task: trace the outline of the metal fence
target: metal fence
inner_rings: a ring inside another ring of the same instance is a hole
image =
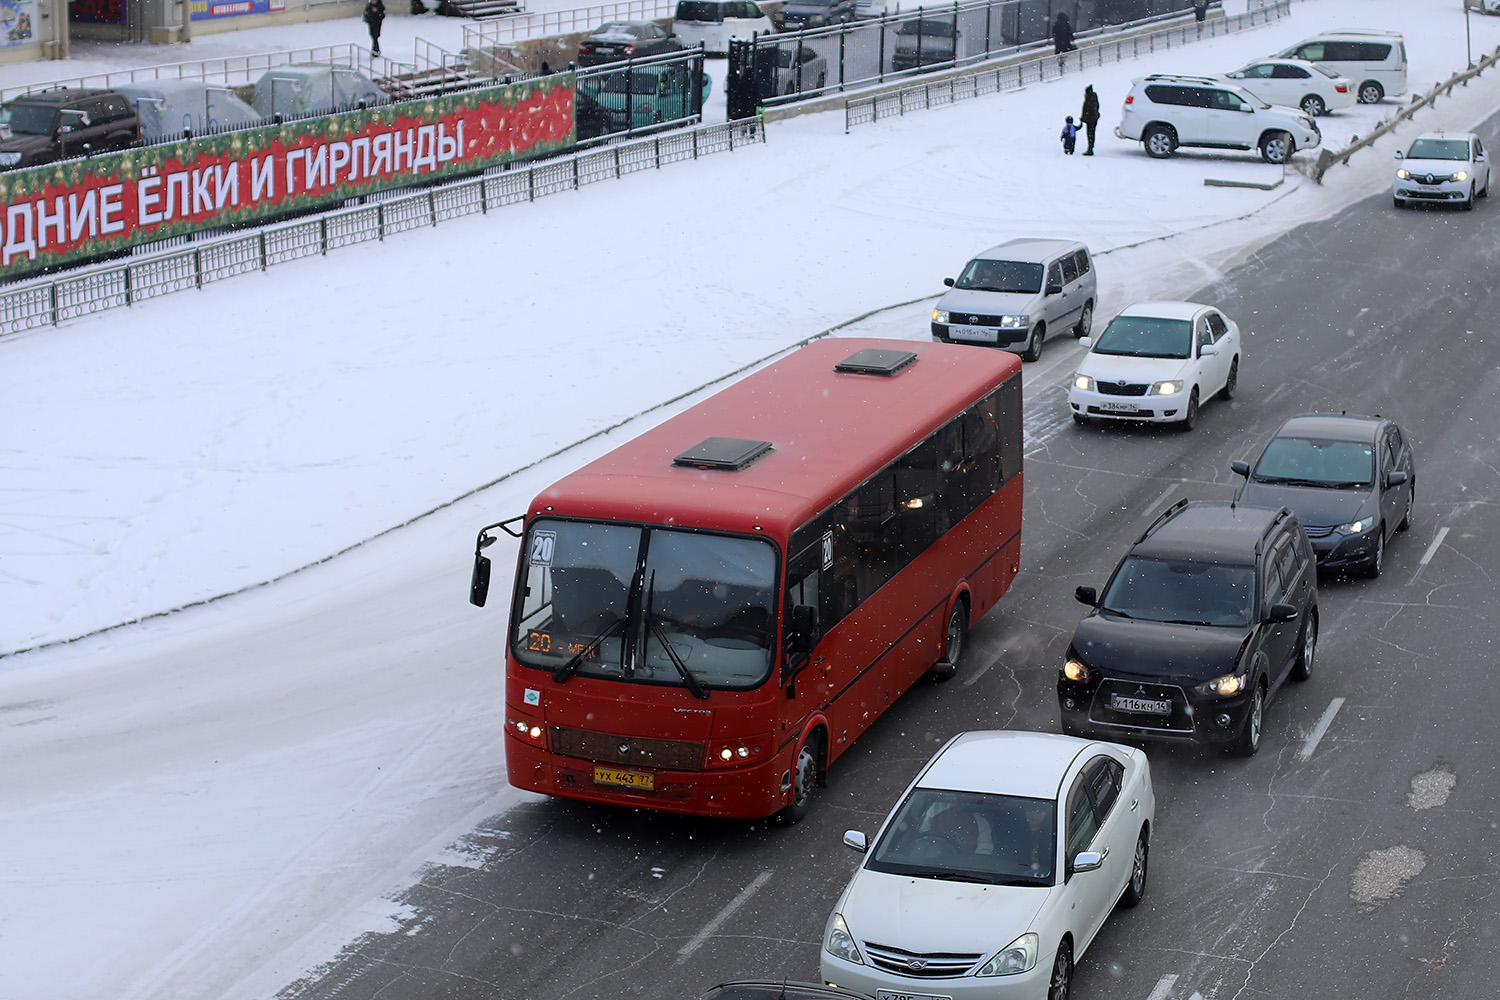
[[[0,102],[27,93],[62,87],[91,88],[111,88],[120,84],[160,80],[188,80],[237,86],[254,83],[265,71],[292,64],[316,64],[346,66],[358,70],[368,76],[382,76],[413,67],[384,57],[372,57],[366,45],[341,44],[274,52],[229,56],[216,59],[183,62],[125,69],[0,90]]]
[[[396,233],[576,189],[589,184],[766,141],[762,120],[752,119],[666,133],[647,139],[605,147],[567,157],[497,170],[467,180],[381,200],[372,199],[359,206],[110,267],[0,292],[0,336],[33,329],[205,284],[358,243],[379,240]]]
[[[482,20],[464,27],[463,49],[477,49],[522,40],[593,30],[606,21],[617,20],[655,20],[674,17],[677,0],[622,0],[619,2],[567,10],[522,14],[491,20]]]
[[[757,107],[772,107],[827,93],[971,65],[1045,46],[1051,49],[1058,20],[1068,17],[1074,45],[1086,45],[1089,40],[1169,19],[1176,20],[1193,8],[1193,0],[1113,0],[1109,3],[1080,0],[957,0],[948,3],[902,8],[898,13],[823,27],[758,35],[752,41],[732,43],[726,88],[731,102],[730,118],[749,114]]]
[[[1068,73],[1130,59],[1270,23],[1290,15],[1290,0],[1273,0],[1260,7],[1251,7],[1245,13],[1176,25],[1085,45],[1059,56],[1051,53],[972,72],[952,75],[944,79],[861,98],[851,98],[845,103],[846,132],[856,125],[950,104],[960,100],[1000,92],[1059,78]]]

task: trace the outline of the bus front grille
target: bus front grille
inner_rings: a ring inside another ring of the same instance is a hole
[[[702,769],[705,751],[704,743],[640,737],[627,737],[553,725],[550,732],[552,750],[559,754],[598,762],[686,771],[698,771]]]

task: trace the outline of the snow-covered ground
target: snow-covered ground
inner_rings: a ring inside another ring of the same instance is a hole
[[[1327,27],[1383,27],[1406,32],[1413,89],[1424,90],[1467,64],[1463,8],[1392,0],[1303,0],[1277,25],[845,133],[841,111],[774,123],[765,144],[452,223],[0,341],[0,654],[0,677],[0,996],[54,1000],[267,996],[391,913],[386,897],[426,861],[451,855],[464,830],[508,804],[499,731],[501,601],[480,612],[465,603],[472,535],[481,524],[519,513],[542,486],[681,403],[654,408],[826,330],[923,339],[930,302],[971,253],[1015,234],[1084,238],[1099,259],[1101,322],[1131,299],[1187,295],[1272,236],[1388,187],[1393,153],[1420,128],[1470,129],[1500,105],[1500,72],[1489,73],[1317,183],[1243,155],[1189,153],[1161,162],[1109,134],[1130,78],[1149,72],[1223,72]],[[347,19],[205,37],[175,51],[90,46],[75,66],[0,67],[0,86],[91,72],[112,59],[155,61],[363,39],[359,22]],[[1093,83],[1106,109],[1096,157],[1063,157],[1057,138],[1063,115],[1077,113],[1084,83]],[[1393,101],[1321,119],[1326,144],[1336,147],[1396,110]],[[1028,396],[1067,377],[1078,348],[1052,341],[1039,364],[1027,366]],[[453,19],[390,18],[383,41],[396,54],[406,31],[442,44]],[[1500,19],[1472,18],[1475,55],[1500,46]],[[1205,186],[1205,179],[1283,181],[1269,190]],[[149,620],[69,644],[48,645],[141,617]],[[160,612],[238,591],[239,595],[157,618]]]

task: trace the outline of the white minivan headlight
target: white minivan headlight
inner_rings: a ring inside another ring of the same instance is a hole
[[[935,308],[932,313],[932,322],[945,325],[950,323],[948,311]]]
[[[1076,373],[1073,380],[1073,387],[1082,391],[1095,391],[1095,382],[1094,378],[1082,373]]]
[[[979,969],[976,975],[980,977],[988,977],[1010,975],[1028,972],[1036,965],[1039,948],[1039,936],[1035,933],[1025,933],[995,955]]]
[[[826,925],[823,948],[831,956],[853,964],[864,965],[863,960],[842,916],[837,912],[833,912]]]
[[[999,327],[1003,329],[1019,329],[1026,328],[1029,324],[1028,317],[1021,315],[1011,315],[999,317]]]

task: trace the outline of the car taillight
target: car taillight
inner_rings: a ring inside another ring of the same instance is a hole
[[[1339,84],[1335,87],[1337,93],[1343,94],[1348,92],[1348,88],[1347,85]]]
[[[1127,95],[1124,103],[1128,106],[1133,103],[1133,95]]]

